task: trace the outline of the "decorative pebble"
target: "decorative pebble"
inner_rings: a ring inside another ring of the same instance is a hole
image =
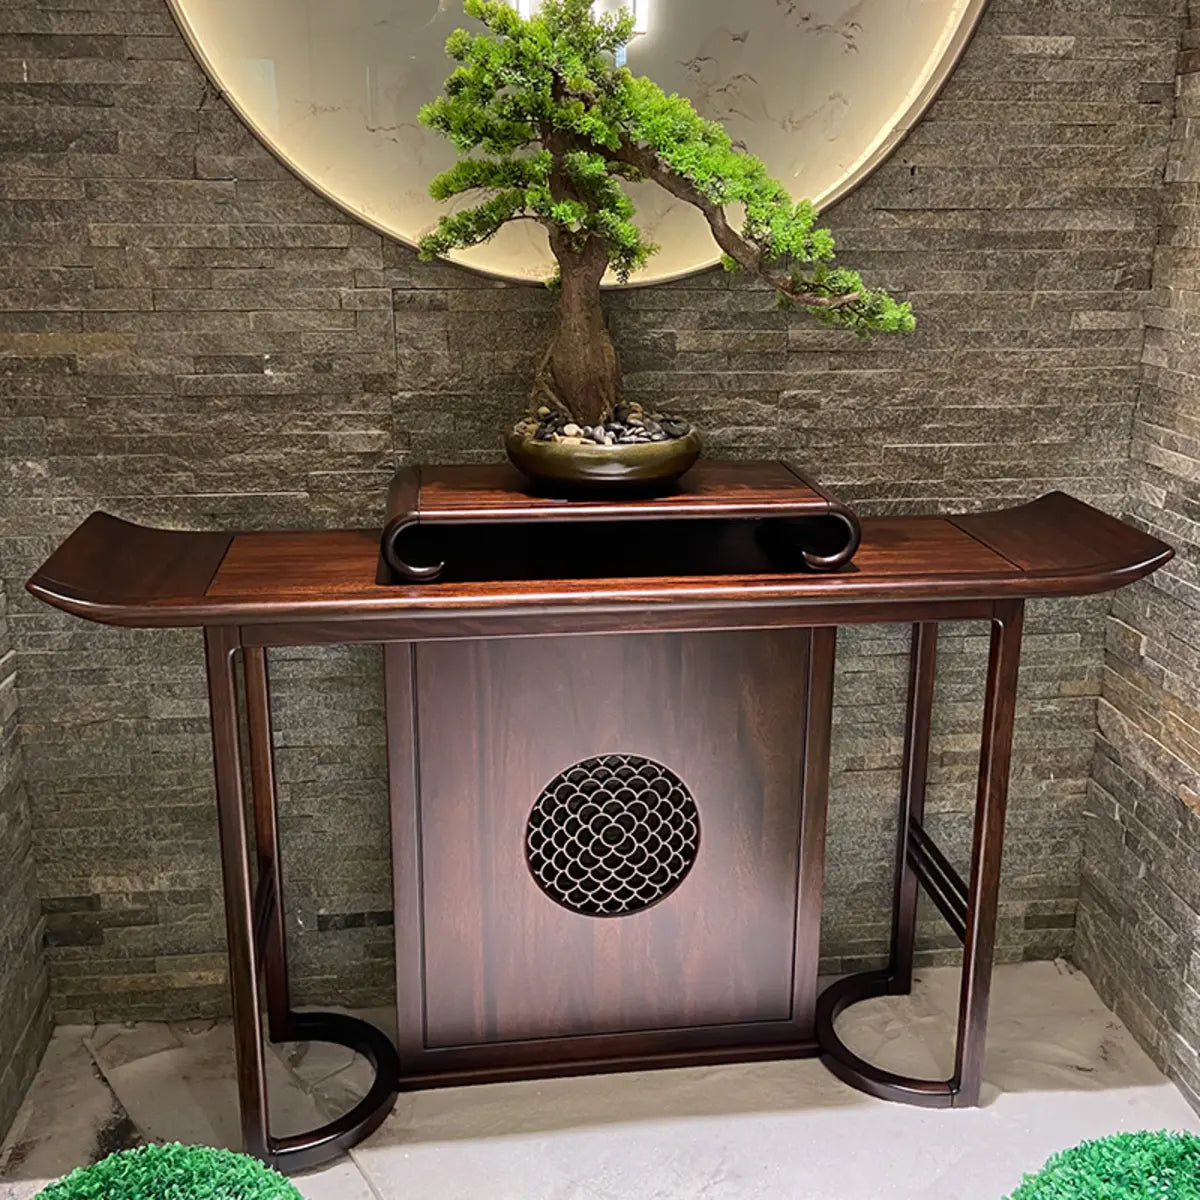
[[[686,436],[693,429],[687,421],[669,414],[646,414],[640,404],[623,404],[615,406],[613,418],[609,422],[582,426],[544,405],[536,409],[536,416],[525,416],[514,427],[519,435],[543,442],[574,445],[623,446],[662,442]]]

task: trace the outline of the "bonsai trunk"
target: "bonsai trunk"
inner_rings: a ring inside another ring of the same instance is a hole
[[[548,356],[549,384],[555,396],[581,425],[594,425],[609,419],[617,400],[620,377],[616,353],[601,304],[601,281],[608,266],[607,247],[602,239],[594,237],[588,239],[581,251],[575,251],[559,244],[566,239],[560,236],[551,240],[560,267],[561,285],[557,326]]]

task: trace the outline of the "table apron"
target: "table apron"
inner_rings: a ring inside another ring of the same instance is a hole
[[[458,615],[452,613],[410,617],[387,616],[262,622],[238,626],[241,646],[250,647],[399,642],[609,634],[616,635],[820,627],[861,624],[906,624],[963,620],[992,620],[1000,600],[981,599],[944,601],[878,601],[819,605],[682,607],[674,605],[651,608],[565,611]]]

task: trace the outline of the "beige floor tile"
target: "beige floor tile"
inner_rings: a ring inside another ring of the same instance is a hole
[[[293,1181],[306,1200],[377,1200],[376,1196],[352,1159],[345,1158],[337,1162],[311,1172],[293,1177]]]
[[[120,1102],[147,1139],[154,1142],[176,1141],[230,1148],[240,1147],[240,1130],[235,1079],[232,1028],[224,1023],[198,1033],[180,1035],[181,1045],[120,1065],[105,1073]],[[275,1055],[266,1055],[271,1101],[272,1131],[284,1135],[320,1125],[324,1120],[313,1101]]]
[[[169,1025],[162,1022],[139,1022],[127,1024],[98,1025],[84,1040],[96,1063],[103,1072],[180,1045],[179,1040]]]
[[[998,970],[987,1069],[987,1107],[964,1111],[932,1111],[874,1101],[840,1084],[812,1060],[440,1090],[404,1096],[386,1125],[353,1155],[383,1200],[620,1200],[716,1200],[915,1200],[936,1192],[947,1200],[999,1200],[1054,1151],[1082,1140],[1125,1129],[1173,1127],[1200,1129],[1198,1118],[1101,1003],[1085,977],[1062,964],[1027,964]],[[936,1078],[949,1073],[945,1057],[957,1004],[958,972],[942,969],[920,973],[913,997],[881,998],[846,1011],[838,1028],[856,1051],[883,1067]]]
[[[1143,1128],[1200,1128],[1200,1122],[1176,1089],[1161,1076],[1080,973],[1060,963],[1001,967],[996,973],[986,1075],[988,1105],[971,1111],[929,1111],[874,1101],[844,1086],[812,1059],[431,1090],[403,1095],[385,1126],[347,1158],[296,1180],[307,1200],[770,1200],[922,1200],[935,1192],[945,1200],[999,1200],[1055,1150],[1110,1132]],[[29,1200],[44,1184],[96,1151],[105,1130],[135,1131],[125,1112],[148,1137],[234,1145],[238,1139],[231,1031],[228,1025],[200,1022],[77,1030],[56,1036],[23,1115],[23,1129],[37,1128],[19,1167],[0,1182],[0,1200]],[[838,1029],[857,1052],[889,1069],[936,1077],[946,1074],[958,989],[956,970],[919,971],[914,995],[871,1001],[845,1012]],[[362,1060],[337,1047],[282,1047],[268,1055],[278,1133],[309,1126],[350,1105],[366,1088],[371,1074]],[[86,1037],[113,1088],[107,1088],[83,1042]]]
[[[56,1031],[47,1048],[38,1073],[0,1156],[0,1181],[16,1186],[30,1180],[52,1181],[79,1165],[92,1162],[109,1152],[138,1143],[138,1134],[94,1063],[83,1039],[93,1031],[88,1027]]]
[[[29,1200],[36,1195],[49,1181],[22,1181],[9,1183],[0,1182],[0,1200]]]

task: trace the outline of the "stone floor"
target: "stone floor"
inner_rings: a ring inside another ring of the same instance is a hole
[[[837,1083],[815,1060],[627,1074],[430,1091],[403,1096],[388,1122],[349,1158],[296,1180],[307,1200],[828,1200],[908,1200],[936,1193],[945,1200],[999,1200],[1056,1149],[1111,1132],[1147,1128],[1200,1129],[1200,1120],[1101,1003],[1085,977],[1061,962],[999,968],[994,995],[985,1105],[976,1111],[932,1112],[874,1101]],[[230,1146],[236,1141],[236,1106],[229,1027],[205,1023],[63,1028],[56,1033],[24,1109],[0,1155],[0,1200],[25,1200],[73,1166],[143,1141],[180,1140]],[[840,1028],[857,1050],[885,1067],[933,1076],[948,1074],[957,972],[939,969],[922,972],[913,997],[871,1001],[844,1015]],[[293,1132],[347,1106],[365,1085],[366,1064],[336,1047],[311,1046],[270,1055],[277,1132]]]

